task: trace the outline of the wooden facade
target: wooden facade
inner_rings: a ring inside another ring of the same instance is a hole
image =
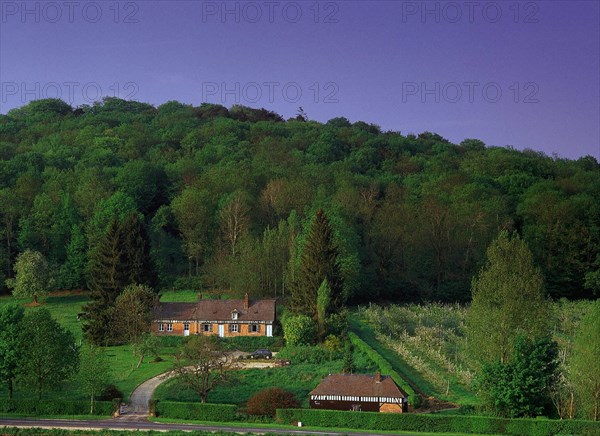
[[[202,300],[201,294],[197,303],[161,303],[155,312],[152,328],[152,332],[157,335],[173,335],[178,336],[201,335],[217,335],[221,337],[252,336],[272,336],[276,310],[276,300],[249,300],[247,293],[243,300]]]
[[[326,377],[309,395],[310,408],[349,411],[363,411],[389,413],[402,413],[408,411],[408,395],[398,387],[391,377],[382,376],[378,373],[374,376],[358,374],[337,374]]]

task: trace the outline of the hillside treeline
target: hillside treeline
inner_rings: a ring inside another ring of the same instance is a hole
[[[334,117],[325,124],[307,120],[303,114],[289,121],[268,110],[203,104],[199,108],[171,101],[158,107],[107,97],[102,103],[74,108],[59,100],[39,100],[0,116],[0,285],[6,293],[5,280],[14,276],[13,266],[18,254],[28,249],[42,252],[50,265],[52,289],[87,288],[91,253],[115,217],[123,220],[135,213],[141,219],[149,239],[152,263],[161,289],[231,289],[257,296],[284,296],[297,273],[306,230],[318,209],[325,209],[334,229],[346,291],[351,301],[469,301],[471,279],[484,262],[486,248],[501,230],[517,231],[528,245],[544,275],[546,291],[553,297],[588,298],[600,289],[600,164],[591,156],[573,160],[551,157],[537,151],[490,147],[473,138],[456,144],[428,131],[417,136],[382,130],[376,125]]]

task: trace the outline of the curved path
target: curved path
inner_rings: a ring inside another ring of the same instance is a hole
[[[131,419],[144,419],[148,417],[149,413],[149,401],[151,400],[155,390],[160,384],[175,376],[176,375],[172,370],[149,379],[137,386],[131,394],[129,400],[129,402],[122,414],[122,418],[130,420]]]

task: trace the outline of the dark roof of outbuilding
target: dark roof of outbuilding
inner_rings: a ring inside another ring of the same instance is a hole
[[[244,309],[244,299],[236,299],[234,300],[203,300],[193,303],[160,303],[156,309],[154,315],[155,320],[201,321],[232,321],[232,313],[235,309],[238,313],[237,321],[269,321],[273,322],[275,320],[276,300],[249,300],[249,309]]]
[[[357,374],[333,374],[326,377],[314,390],[310,392],[310,395],[329,395],[352,396],[388,397],[397,398],[408,398],[408,394],[401,389],[393,380],[391,377],[381,375],[381,382],[376,382],[376,376]]]

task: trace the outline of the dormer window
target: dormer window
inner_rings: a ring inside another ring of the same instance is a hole
[[[237,320],[238,318],[238,311],[236,310],[234,310],[231,312],[232,320]]]

